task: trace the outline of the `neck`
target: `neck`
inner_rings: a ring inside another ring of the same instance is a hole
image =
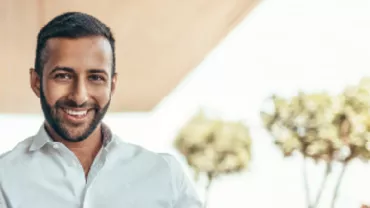
[[[47,123],[45,124],[47,131],[53,140],[57,142],[63,143],[66,147],[72,151],[79,151],[90,152],[96,149],[100,149],[100,148],[102,144],[102,129],[101,124],[99,124],[89,137],[82,141],[78,142],[70,142],[65,140],[57,134],[51,126]]]
[[[51,126],[47,123],[45,124],[47,131],[53,140],[57,142],[63,143],[68,149],[74,153],[79,160],[85,171],[86,176],[88,172],[92,163],[96,156],[102,146],[102,126],[100,123],[97,127],[92,133],[89,137],[82,141],[78,142],[70,142],[65,140],[57,134]]]

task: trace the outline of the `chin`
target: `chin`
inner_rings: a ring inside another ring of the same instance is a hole
[[[81,135],[72,135],[74,136],[70,135],[72,136],[66,136],[62,137],[65,141],[72,142],[81,142],[87,139],[88,137]]]
[[[61,128],[63,130],[62,135],[59,135],[65,140],[71,142],[79,142],[84,140],[88,138],[88,136],[93,132],[89,129],[90,125],[83,125],[78,127],[74,126],[70,126],[62,125]]]

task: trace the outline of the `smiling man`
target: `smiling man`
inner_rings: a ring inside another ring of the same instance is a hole
[[[35,67],[30,70],[30,82],[32,90],[40,100],[45,119],[37,134],[21,142],[11,151],[0,157],[0,208],[123,208],[201,208],[201,203],[190,182],[173,156],[151,152],[138,146],[121,141],[102,121],[107,111],[116,87],[117,77],[115,66],[115,41],[109,28],[97,19],[89,15],[76,12],[69,12],[56,17],[43,27],[38,34]]]

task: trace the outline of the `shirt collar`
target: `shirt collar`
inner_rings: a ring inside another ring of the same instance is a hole
[[[45,128],[46,128],[45,125],[42,125],[36,135],[33,136],[33,139],[29,149],[31,151],[35,151],[40,149],[48,143],[52,143],[54,142],[53,140],[48,133]],[[103,147],[105,147],[111,142],[113,138],[112,133],[110,129],[106,124],[102,123],[101,128],[102,126],[102,133]]]

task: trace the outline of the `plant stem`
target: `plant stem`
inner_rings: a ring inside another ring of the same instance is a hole
[[[312,207],[315,208],[317,207],[319,203],[326,183],[329,175],[331,171],[331,166],[330,168],[331,163],[330,162],[326,162],[324,177],[321,183],[320,187],[316,196],[315,202],[314,203]]]
[[[305,192],[306,202],[307,208],[314,208],[311,206],[310,197],[310,190],[308,181],[307,168],[306,166],[307,158],[305,155],[303,158],[303,174],[304,184]]]
[[[338,179],[335,187],[333,196],[331,202],[331,208],[334,208],[335,206],[336,201],[338,196],[340,187],[345,173],[347,169],[348,162],[346,162],[348,161],[344,162],[342,170]]]
[[[208,204],[209,195],[210,191],[210,188],[214,178],[213,175],[214,174],[209,173],[207,174],[208,178],[208,182],[205,189],[205,197],[204,208],[207,208]]]

